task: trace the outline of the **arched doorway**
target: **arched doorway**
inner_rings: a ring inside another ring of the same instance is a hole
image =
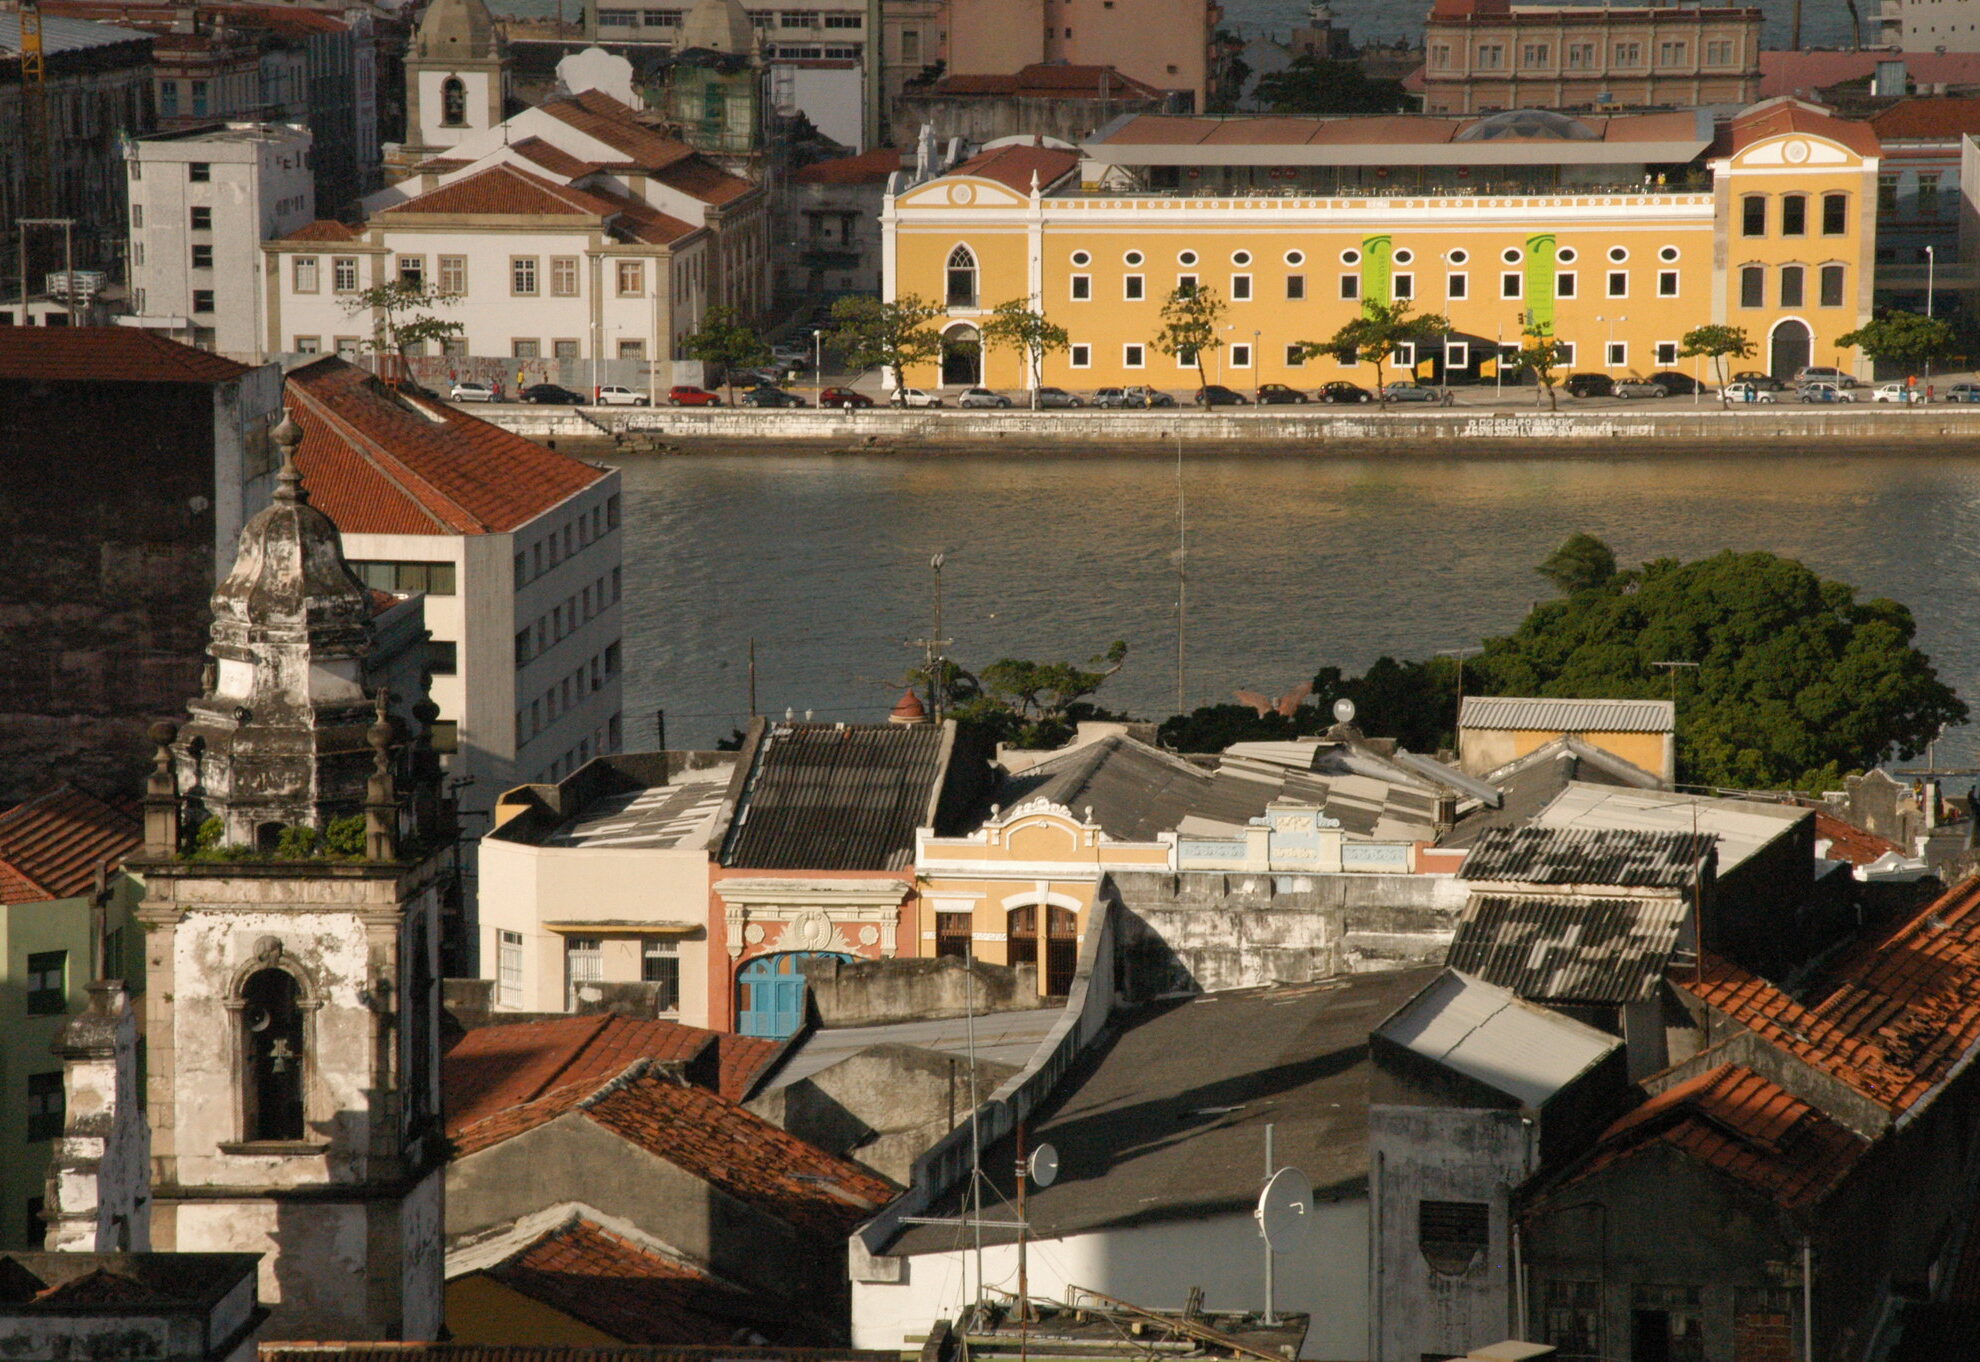
[[[1790,318],[1781,321],[1774,328],[1770,338],[1769,373],[1774,377],[1783,381],[1791,380],[1798,371],[1812,363],[1812,333],[1806,323]]]
[[[1063,997],[1069,990],[1077,966],[1078,928],[1077,915],[1070,909],[1038,905],[1024,905],[1010,910],[1007,916],[1007,964],[1029,963],[1038,966],[1045,995]],[[1040,960],[1039,914],[1042,907],[1045,912],[1044,959]]]
[[[980,336],[976,328],[969,326],[957,326],[944,334],[942,342],[941,383],[945,386],[973,386],[981,381],[981,347]]]
[[[850,956],[833,952],[785,952],[755,957],[738,974],[736,984],[736,1031],[744,1035],[781,1038],[794,1033],[804,1022],[806,981],[801,967],[804,961],[822,959],[851,960]]]

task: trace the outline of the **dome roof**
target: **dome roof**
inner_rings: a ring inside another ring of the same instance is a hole
[[[1459,142],[1487,141],[1514,138],[1578,141],[1601,141],[1600,134],[1586,124],[1566,115],[1545,110],[1523,109],[1503,112],[1483,117],[1458,132],[1452,140]]]
[[[420,20],[414,44],[416,56],[426,58],[486,58],[501,56],[501,38],[484,0],[433,0]]]
[[[251,518],[242,529],[237,560],[213,597],[215,641],[234,641],[264,629],[315,631],[327,628],[339,636],[363,630],[371,612],[369,592],[347,567],[339,529],[327,515],[310,505],[292,456],[301,431],[287,418],[272,434],[285,455],[271,504]]]
[[[755,29],[747,13],[736,0],[698,0],[683,19],[677,50],[682,51],[698,49],[737,55],[749,54],[755,44]]]

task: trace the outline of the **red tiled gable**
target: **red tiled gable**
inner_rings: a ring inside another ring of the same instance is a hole
[[[1839,1183],[1869,1144],[1763,1077],[1743,1067],[1723,1065],[1656,1096],[1613,1124],[1596,1144],[1589,1158],[1566,1180],[1571,1184],[1650,1148],[1664,1145],[1753,1187],[1792,1209],[1819,1200]]]
[[[286,386],[292,413],[305,434],[296,458],[314,503],[348,533],[470,534],[512,531],[608,474],[447,406],[392,394],[366,372],[332,356],[290,372]]]
[[[511,145],[510,150],[554,174],[573,179],[596,170],[597,166],[579,159],[539,137],[531,137]]]
[[[615,210],[610,203],[587,191],[553,183],[509,165],[497,165],[432,190],[383,211],[383,215],[406,214],[541,216],[606,216]]]
[[[805,166],[794,173],[793,182],[801,184],[836,184],[843,185],[884,183],[891,174],[903,168],[902,158],[898,149],[883,147],[856,156],[842,157]]]
[[[0,814],[0,902],[17,903],[72,898],[92,891],[97,866],[107,863],[114,867],[142,846],[142,826],[136,818],[72,786],[65,785]]]
[[[999,182],[1021,193],[1029,194],[1034,173],[1040,188],[1047,188],[1077,167],[1078,156],[1071,152],[1035,146],[1014,144],[982,153],[956,167],[950,174],[977,176]]]
[[[721,1095],[648,1073],[615,1088],[584,1108],[593,1121],[723,1191],[795,1227],[830,1238],[842,1238],[894,1196],[892,1187],[880,1177],[797,1138]]]
[[[640,1058],[682,1064],[694,1059],[717,1033],[664,1020],[642,1020],[607,1014],[488,1026],[469,1031],[446,1055],[442,1064],[443,1105],[447,1135],[457,1138],[467,1127],[575,1084],[587,1096]]]
[[[52,381],[221,383],[251,372],[248,367],[215,354],[160,337],[153,332],[132,327],[36,328],[0,326],[0,378]]]
[[[1828,1073],[1896,1114],[1905,1111],[1950,1075],[1955,1066],[1980,1040],[1980,877],[1960,883],[1881,940],[1868,941],[1846,953],[1809,988],[1805,1005],[1728,961],[1708,956],[1700,978],[1678,980],[1691,993],[1779,1048]]]
[[[639,121],[636,111],[602,92],[591,90],[539,106],[542,111],[612,147],[633,164],[649,172],[698,155],[688,143],[669,137]]]
[[[335,220],[319,219],[295,229],[279,239],[287,241],[349,242],[361,239],[361,233],[355,229]]]
[[[1849,824],[1829,813],[1817,810],[1815,836],[1817,843],[1828,842],[1826,858],[1833,861],[1841,861],[1856,865],[1868,865],[1888,854],[1903,854],[1903,849],[1895,843]]]
[[[718,1282],[690,1264],[606,1230],[581,1217],[547,1233],[486,1273],[502,1285],[629,1344],[727,1345],[743,1327],[775,1328],[777,1316],[749,1295]]]
[[[724,1033],[717,1035],[719,1066],[718,1092],[733,1101],[744,1101],[755,1080],[782,1047],[783,1042],[771,1039]]]
[[[674,243],[703,229],[668,214],[617,190],[601,186],[588,191],[612,204],[617,217],[614,227],[621,235],[643,243],[660,245]]]
[[[1734,118],[1721,137],[1725,154],[1732,154],[1761,140],[1790,133],[1799,133],[1822,137],[1839,143],[1865,156],[1877,156],[1881,149],[1877,134],[1866,124],[1843,119],[1791,100],[1783,100],[1777,103],[1764,104]],[[1720,153],[1721,147],[1715,144],[1714,153]]]
[[[1955,141],[1963,134],[1980,132],[1980,96],[1905,99],[1879,111],[1867,120],[1882,141]]]

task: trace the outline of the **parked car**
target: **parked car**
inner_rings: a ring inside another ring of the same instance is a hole
[[[1619,398],[1645,398],[1656,399],[1666,397],[1669,391],[1661,384],[1650,380],[1631,377],[1612,383],[1612,394]]]
[[[494,402],[496,398],[492,388],[488,385],[476,382],[454,382],[449,389],[449,400],[456,402]]]
[[[1129,390],[1121,387],[1107,387],[1096,390],[1091,404],[1098,409],[1120,409],[1139,408],[1145,406],[1145,401],[1129,396]]]
[[[943,399],[938,395],[916,388],[900,388],[895,391],[891,399],[893,405],[909,408],[941,408],[944,404]]]
[[[1375,394],[1352,382],[1336,380],[1325,384],[1315,395],[1318,401],[1328,404],[1362,404],[1375,402]]]
[[[875,404],[872,398],[853,389],[841,387],[827,387],[819,394],[819,407],[838,407],[844,410],[872,408]]]
[[[1922,404],[1927,401],[1926,389],[1901,382],[1891,382],[1880,385],[1874,390],[1871,400],[1875,403]]]
[[[1844,390],[1862,386],[1855,377],[1838,368],[1827,366],[1805,366],[1796,372],[1793,381],[1797,387],[1812,383],[1828,383]]]
[[[1788,386],[1785,382],[1763,371],[1739,371],[1734,374],[1732,381],[1746,383],[1761,391],[1772,392],[1786,391]]]
[[[1763,388],[1749,381],[1739,381],[1728,384],[1723,393],[1724,400],[1730,403],[1760,403],[1773,404],[1779,401],[1775,391]]]
[[[1382,391],[1385,400],[1392,403],[1421,403],[1451,405],[1454,401],[1454,395],[1449,391],[1429,383],[1391,384]]]
[[[1563,385],[1564,389],[1570,396],[1581,398],[1614,396],[1614,383],[1608,375],[1597,373],[1576,373],[1569,376]]]
[[[519,394],[520,400],[526,403],[549,405],[583,405],[587,402],[583,395],[557,384],[545,382],[529,386]]]
[[[1980,383],[1963,382],[1954,384],[1949,387],[1943,400],[1950,403],[1980,403]]]
[[[1824,381],[1812,381],[1801,384],[1797,392],[1797,401],[1804,403],[1850,403],[1854,399],[1837,384]]]
[[[1036,390],[1038,408],[1078,408],[1085,405],[1084,399],[1061,388],[1055,387],[1041,387]]]
[[[1223,405],[1246,405],[1250,402],[1244,395],[1226,386],[1218,384],[1212,384],[1197,390],[1193,400],[1196,405],[1207,408]]]
[[[694,385],[675,385],[669,389],[668,402],[670,406],[720,406],[724,403],[718,394]],[[610,401],[609,395],[615,390],[610,388],[601,389],[601,399]],[[645,405],[643,400],[634,405]]]
[[[809,345],[792,342],[782,342],[773,346],[771,351],[772,359],[779,364],[788,367],[809,368],[814,358],[813,348]]]
[[[1255,400],[1260,405],[1305,404],[1310,400],[1307,394],[1282,383],[1273,382],[1260,385],[1255,392]]]
[[[597,391],[597,402],[603,405],[621,405],[641,407],[649,406],[651,400],[647,393],[618,385],[601,385]]]
[[[783,367],[767,366],[733,371],[726,376],[725,383],[736,387],[751,388],[762,386],[780,386],[789,380],[789,370]]]
[[[1003,394],[981,387],[973,387],[964,390],[957,398],[957,406],[963,408],[991,408],[1006,409],[1012,407],[1013,403],[1011,398]]]
[[[740,398],[740,405],[757,408],[801,408],[810,406],[805,399],[781,388],[769,385],[763,385],[752,389]]]
[[[1668,394],[1672,396],[1710,395],[1712,391],[1710,387],[1691,376],[1675,370],[1665,370],[1653,373],[1650,377],[1650,381],[1663,386]]]
[[[1176,399],[1169,393],[1143,385],[1133,385],[1122,390],[1129,399],[1138,398],[1147,408],[1172,408],[1176,406]]]

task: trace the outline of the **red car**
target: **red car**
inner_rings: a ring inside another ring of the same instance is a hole
[[[717,394],[696,386],[686,385],[677,385],[670,388],[668,402],[669,406],[723,406],[722,400]]]
[[[872,399],[866,395],[851,389],[840,387],[825,388],[820,394],[818,402],[819,408],[838,407],[844,410],[851,410],[857,408],[870,408],[875,405]]]

